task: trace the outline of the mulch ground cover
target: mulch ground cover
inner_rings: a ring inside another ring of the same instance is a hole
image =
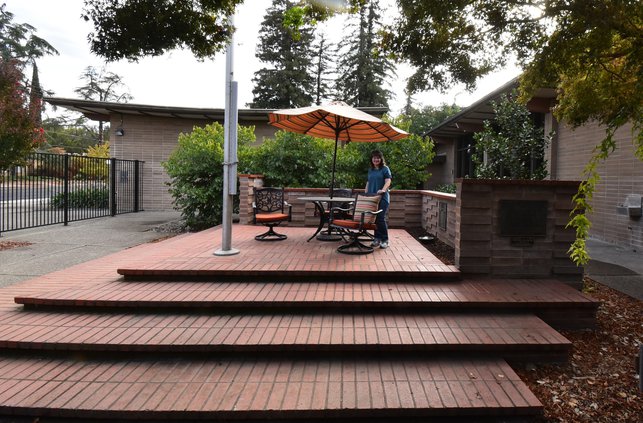
[[[0,251],[27,246],[31,245],[33,243],[28,242],[16,241],[0,241]]]
[[[531,364],[513,368],[544,405],[544,417],[532,423],[570,422],[643,423],[643,394],[639,391],[638,358],[640,345],[643,341],[643,302],[605,286],[589,278],[585,278],[583,291],[602,302],[597,315],[597,326],[595,330],[573,331],[559,331],[574,344],[569,362],[560,364]],[[436,239],[423,245],[445,264],[454,264],[454,249]],[[407,230],[416,238],[427,234],[421,229]]]

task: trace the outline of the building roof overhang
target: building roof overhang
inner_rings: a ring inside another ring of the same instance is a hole
[[[503,94],[510,92],[518,87],[518,78],[513,79],[461,111],[455,115],[447,119],[435,127],[425,133],[435,139],[454,138],[469,133],[481,131],[486,120],[491,120],[496,116],[493,108],[492,103],[498,101]],[[546,112],[550,110],[556,97],[556,93],[555,89],[549,88],[540,88],[534,95],[527,106],[529,110],[536,112]]]
[[[61,107],[81,113],[89,119],[99,121],[109,121],[111,115],[130,115],[188,119],[199,119],[223,121],[225,112],[224,108],[199,108],[164,106],[147,105],[130,103],[120,103],[52,97],[45,97],[44,101],[56,107]],[[238,109],[239,120],[250,121],[261,121],[268,122],[268,113],[276,109]],[[367,113],[380,117],[389,110],[385,107],[360,107],[359,109]]]

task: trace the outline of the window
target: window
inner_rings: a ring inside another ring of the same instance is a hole
[[[459,138],[457,142],[456,161],[456,171],[455,177],[457,178],[474,177],[474,166],[471,157],[472,150],[474,146],[473,134],[468,134]]]

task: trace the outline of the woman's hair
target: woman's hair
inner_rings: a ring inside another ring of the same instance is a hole
[[[375,150],[371,152],[371,157],[370,164],[371,168],[375,168],[373,164],[372,159],[374,157],[379,157],[381,160],[379,169],[386,165],[386,163],[382,152],[378,150]]]

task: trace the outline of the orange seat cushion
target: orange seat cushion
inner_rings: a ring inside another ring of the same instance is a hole
[[[289,216],[287,214],[279,213],[269,213],[267,214],[258,214],[255,216],[256,220],[256,222],[261,223],[267,223],[279,221],[284,221],[288,220]]]

